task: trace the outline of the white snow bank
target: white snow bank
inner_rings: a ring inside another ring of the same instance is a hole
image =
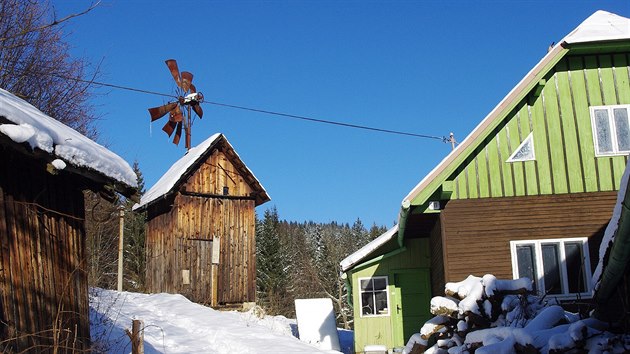
[[[0,124],[0,132],[17,143],[28,143],[32,149],[40,149],[53,155],[76,167],[87,168],[97,171],[106,176],[132,187],[137,187],[136,176],[129,164],[119,156],[81,134],[75,130],[48,116],[30,104],[5,90],[0,89],[0,116],[5,118],[14,124]]]
[[[167,294],[144,294],[98,289],[91,289],[90,318],[92,339],[96,344],[96,349],[104,350],[108,353],[127,353],[131,351],[129,339],[123,330],[131,327],[132,319],[138,319],[144,322],[145,353],[226,353],[340,353],[336,351],[323,351],[307,344],[292,336],[292,329],[296,323],[281,316],[259,318],[251,312],[243,313],[232,311],[227,312],[219,311],[191,302],[181,295]]]

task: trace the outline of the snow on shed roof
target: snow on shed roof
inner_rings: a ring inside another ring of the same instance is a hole
[[[519,100],[533,88],[538,82],[568,51],[563,45],[593,42],[603,42],[630,39],[630,19],[606,11],[600,10],[594,13],[585,20],[575,29],[566,36],[543,57],[525,76],[473,130],[462,142],[416,185],[401,202],[404,211],[412,204],[423,204],[439,186],[452,170],[451,166],[463,160],[468,153],[473,150],[477,143],[492,130],[514,105]],[[420,197],[421,201],[413,201]]]
[[[0,124],[0,132],[19,144],[27,142],[32,149],[39,149],[66,162],[75,167],[93,170],[116,181],[120,182],[130,187],[137,187],[137,177],[128,163],[119,156],[73,129],[43,113],[35,107],[4,89],[0,89],[0,116],[12,123]]]
[[[200,159],[221,140],[224,140],[228,147],[234,151],[234,155],[240,160],[240,158],[224,135],[220,133],[216,133],[195,147],[191,148],[183,157],[173,164],[169,170],[141,197],[140,203],[134,205],[133,209],[143,208],[161,197],[170,193],[178,183],[184,179],[192,170],[196,162]],[[244,169],[250,174],[255,181],[256,187],[260,189],[264,202],[269,200],[267,192],[257,179],[249,168],[243,164]]]
[[[398,231],[398,225],[395,225],[387,231],[345,258],[340,263],[343,273],[360,262],[364,259],[370,254],[377,249],[389,241],[394,238]]]

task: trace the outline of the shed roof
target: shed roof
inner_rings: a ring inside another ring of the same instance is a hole
[[[75,168],[75,172],[83,170],[100,174],[118,185],[135,188],[137,184],[137,177],[133,170],[127,162],[119,156],[73,129],[45,114],[35,107],[4,89],[0,89],[0,132],[14,142],[20,144],[28,144],[33,151],[42,151],[48,154],[51,159],[61,159],[64,163],[54,160],[55,167],[62,169],[66,163]],[[88,173],[87,176],[96,177]]]
[[[205,159],[220,142],[224,142],[227,149],[231,151],[236,161],[232,161],[241,172],[247,177],[249,176],[250,184],[256,193],[256,205],[262,204],[270,200],[266,191],[252,172],[242,161],[232,146],[224,135],[220,133],[216,133],[197,146],[190,149],[183,157],[173,164],[169,170],[143,195],[139,204],[134,205],[134,210],[141,208],[142,209],[161,198],[166,196],[176,191],[178,186],[186,180],[197,168],[197,163],[205,160]]]
[[[600,10],[592,14],[551,49],[499,103],[473,130],[469,135],[406,195],[401,203],[404,211],[411,205],[423,205],[433,195],[459,164],[467,158],[474,150],[498,125],[507,115],[569,51],[572,45],[597,42],[610,42],[630,39],[630,19],[608,12]]]
[[[343,272],[347,271],[348,269],[352,268],[376,250],[391,240],[397,235],[398,229],[398,225],[395,225],[387,231],[345,258],[339,263],[341,267]]]

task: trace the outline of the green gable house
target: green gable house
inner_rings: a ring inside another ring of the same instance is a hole
[[[445,282],[461,281],[471,274],[479,276],[490,274],[506,279],[527,277],[533,280],[536,291],[561,300],[591,301],[593,294],[592,273],[597,265],[599,244],[610,218],[630,151],[630,19],[599,10],[588,18],[550,50],[540,61],[448,156],[420,181],[402,201],[398,225],[342,261],[341,266],[350,288],[355,318],[355,351],[361,353],[367,345],[383,345],[389,350],[404,346],[409,337],[429,318],[429,303],[432,296],[443,294]]]

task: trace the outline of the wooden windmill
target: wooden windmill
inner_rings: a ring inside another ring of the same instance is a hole
[[[201,119],[203,115],[203,111],[200,104],[203,102],[203,93],[197,92],[196,87],[192,84],[193,74],[186,71],[180,72],[176,60],[170,59],[165,61],[177,85],[177,100],[160,106],[148,109],[152,122],[164,116],[168,113],[170,117],[162,129],[170,138],[174,131],[173,143],[178,145],[181,137],[182,127],[185,133],[185,146],[188,151],[191,147],[191,132],[193,120],[192,111]]]

